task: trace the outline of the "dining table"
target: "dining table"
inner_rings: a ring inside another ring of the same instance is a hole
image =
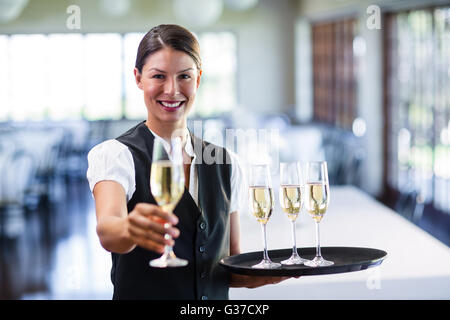
[[[251,289],[247,288],[230,288],[229,296],[231,300],[361,300],[374,299],[379,300],[450,299],[450,248],[416,225],[377,200],[373,196],[358,188],[350,185],[336,186],[331,185],[330,190],[330,200],[328,209],[320,224],[320,243],[322,248],[331,247],[348,247],[371,248],[382,250],[387,253],[381,264],[364,270],[322,275],[303,275],[297,278],[293,277],[278,283]],[[267,225],[267,241],[269,253],[273,250],[292,248],[293,243],[291,222],[276,201],[273,213]],[[241,241],[241,253],[260,252],[262,257],[263,243],[260,224],[248,212],[240,212]],[[316,246],[315,222],[303,208],[296,222],[296,244],[298,249]],[[326,260],[326,249],[323,249],[323,255]],[[277,191],[274,200],[278,200]]]

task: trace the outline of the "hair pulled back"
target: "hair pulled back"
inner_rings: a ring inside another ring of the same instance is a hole
[[[139,44],[135,66],[141,74],[144,65],[148,56],[163,48],[167,47],[184,52],[190,56],[194,61],[198,69],[201,70],[200,46],[195,35],[185,28],[178,25],[170,24],[162,24],[152,28],[143,38]]]

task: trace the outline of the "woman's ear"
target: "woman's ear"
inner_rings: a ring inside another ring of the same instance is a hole
[[[202,73],[202,72],[201,68],[198,73],[197,82],[197,90],[198,88],[199,87]]]
[[[143,90],[142,82],[141,81],[142,76],[138,69],[136,68],[134,68],[134,70],[135,80],[138,87],[142,90]]]

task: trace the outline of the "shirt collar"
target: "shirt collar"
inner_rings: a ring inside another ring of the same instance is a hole
[[[187,131],[186,141],[185,150],[186,154],[190,157],[191,157],[195,158],[195,154],[194,152],[193,145],[189,131]]]
[[[191,136],[188,130],[186,130],[186,143],[184,149],[184,150],[189,157],[195,157],[194,149],[193,148]],[[148,127],[149,130],[153,135],[156,139],[160,139],[162,142],[167,153],[170,154],[170,144],[165,140],[154,132],[149,128]]]

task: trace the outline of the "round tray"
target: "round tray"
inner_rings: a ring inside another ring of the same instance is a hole
[[[303,265],[287,266],[283,265],[281,268],[273,269],[257,269],[250,267],[262,261],[263,256],[262,251],[246,253],[227,257],[222,260],[218,263],[231,272],[245,275],[264,276],[291,276],[320,275],[358,271],[380,265],[387,255],[385,251],[371,248],[351,247],[321,247],[321,253],[325,260],[333,261],[335,265],[320,267],[310,267]],[[292,249],[269,250],[268,253],[270,259],[274,262],[279,262],[289,258],[292,253]],[[302,258],[309,259],[313,259],[317,250],[314,246],[308,248],[298,248],[297,251]]]

